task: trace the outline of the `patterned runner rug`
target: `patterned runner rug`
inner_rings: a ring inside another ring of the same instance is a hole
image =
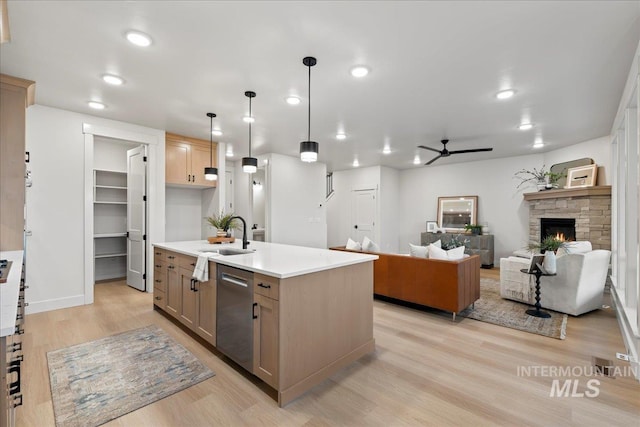
[[[200,362],[188,351],[156,325],[145,327],[47,353],[51,388],[56,426],[97,426],[189,387],[215,375],[212,371]]]
[[[532,306],[501,298],[498,281],[493,279],[481,278],[480,289],[480,299],[476,301],[474,309],[468,308],[462,311],[459,315],[464,317],[532,333],[559,339],[565,339],[568,315],[541,308],[550,314],[552,318],[539,318],[531,316],[524,312]]]

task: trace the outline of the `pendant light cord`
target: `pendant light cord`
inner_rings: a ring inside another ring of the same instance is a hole
[[[212,138],[212,128],[213,116],[211,116],[210,119],[210,167],[214,167],[212,165],[212,147],[213,143]]]
[[[250,102],[249,109],[249,115],[250,119],[249,124],[249,157],[251,157],[251,124],[252,126],[251,120],[253,119],[252,114],[252,110],[251,106],[252,102],[251,97],[249,97]]]
[[[308,136],[307,141],[310,141],[310,120],[311,100],[310,92],[311,78],[311,67],[309,64],[308,69]]]

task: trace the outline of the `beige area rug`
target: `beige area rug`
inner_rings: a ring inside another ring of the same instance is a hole
[[[97,426],[196,384],[215,375],[212,371],[200,362],[188,351],[156,325],[145,327],[47,353],[55,420],[57,426]]]
[[[568,315],[541,308],[551,314],[550,318],[539,318],[531,316],[524,312],[532,306],[501,298],[499,287],[499,281],[493,279],[481,278],[480,289],[480,299],[476,301],[474,309],[468,308],[462,311],[459,315],[468,318],[523,331],[559,339],[565,339]]]

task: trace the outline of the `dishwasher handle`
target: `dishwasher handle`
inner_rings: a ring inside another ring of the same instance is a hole
[[[221,277],[222,280],[229,283],[240,286],[244,287],[248,287],[248,281],[238,277],[224,273],[223,273]]]
[[[253,319],[257,319],[258,317],[255,313],[255,309],[258,305],[258,303],[254,302],[252,308],[252,317]]]

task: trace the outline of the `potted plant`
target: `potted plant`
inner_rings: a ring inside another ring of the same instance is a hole
[[[466,224],[464,228],[469,232],[474,235],[481,235],[482,233],[482,226],[477,224]]]
[[[464,239],[462,242],[460,239],[461,235],[457,235],[459,234],[453,236],[450,240],[445,242],[446,241],[442,240],[442,249],[447,250],[455,249],[456,248],[462,246],[466,246],[467,243],[469,243],[469,239]]]
[[[530,183],[535,183],[539,191],[545,189],[547,181],[547,176],[550,172],[545,170],[545,164],[539,170],[535,168],[528,170],[523,168],[514,174],[514,178],[521,180],[517,187],[517,189],[525,184]]]
[[[549,235],[544,238],[541,242],[531,242],[528,246],[529,251],[536,251],[544,254],[545,252],[550,251],[555,253],[559,248],[565,246],[566,242],[557,238],[556,236]]]
[[[224,213],[224,210],[221,210],[219,214],[214,214],[211,216],[205,218],[208,223],[212,226],[217,229],[217,233],[218,237],[226,237],[230,230],[238,228],[237,222],[234,217],[234,213]]]
[[[554,188],[558,188],[558,180],[566,175],[562,174],[564,173],[557,173],[549,171],[545,173],[546,179],[546,183],[545,187],[548,189]]]

